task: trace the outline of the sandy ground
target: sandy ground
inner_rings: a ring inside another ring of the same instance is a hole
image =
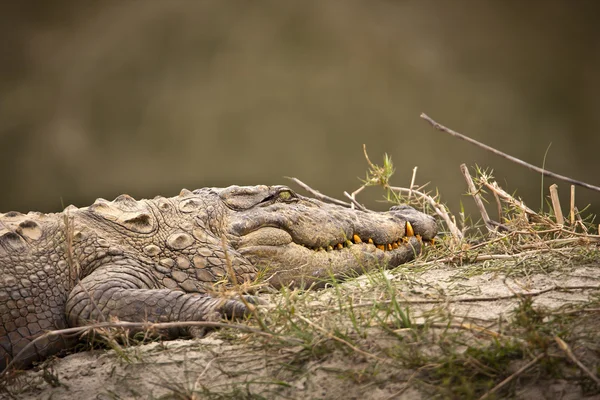
[[[9,392],[0,393],[5,398],[69,400],[77,399],[220,398],[364,399],[418,399],[430,397],[418,386],[409,384],[413,370],[378,363],[359,353],[337,348],[322,356],[299,358],[304,349],[300,346],[276,346],[271,349],[249,335],[229,331],[216,331],[201,339],[165,341],[130,347],[119,355],[113,350],[100,350],[81,352],[47,362],[43,367],[20,374],[10,383]],[[470,321],[479,321],[480,326],[492,326],[494,321],[507,320],[518,303],[514,293],[541,293],[533,297],[536,306],[558,309],[568,304],[574,305],[589,301],[600,292],[600,262],[594,260],[572,265],[565,263],[559,266],[537,259],[530,268],[513,261],[488,266],[487,270],[474,274],[475,265],[451,266],[442,264],[420,269],[408,267],[385,272],[385,276],[401,289],[402,298],[398,300],[411,302],[416,321],[429,310],[442,308],[457,320],[468,317]],[[585,398],[579,386],[557,378],[553,381],[523,382],[515,394],[518,399],[574,399]],[[357,305],[368,300],[374,280],[363,276],[344,283],[342,288],[355,296]],[[331,303],[337,296],[335,289],[329,288],[314,293],[312,302],[317,308]],[[265,296],[268,302],[277,301],[277,293]],[[557,287],[582,288],[558,291]],[[363,343],[362,349],[369,349],[368,341]],[[453,299],[445,303],[439,299]],[[598,395],[586,398],[600,399]]]

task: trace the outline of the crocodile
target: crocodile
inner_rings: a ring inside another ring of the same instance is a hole
[[[123,194],[112,201],[97,199],[91,206],[79,208],[72,205],[55,214],[8,212],[0,215],[0,371],[10,363],[21,369],[74,346],[74,339],[59,335],[41,335],[48,331],[88,325],[95,321],[117,320],[137,322],[204,321],[245,316],[252,307],[245,299],[215,295],[214,283],[220,281],[240,284],[254,281],[258,275],[275,288],[285,286],[304,288],[321,285],[332,277],[343,278],[380,266],[394,267],[411,260],[421,251],[421,247],[436,236],[437,226],[434,218],[405,205],[395,206],[385,212],[365,211],[328,203],[298,194],[285,186],[266,186],[262,185],[184,190],[176,197],[138,200]],[[173,337],[191,333],[183,328],[176,333],[168,332]]]

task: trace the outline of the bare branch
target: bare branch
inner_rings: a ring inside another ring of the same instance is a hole
[[[359,209],[359,210],[366,211],[367,209],[361,204],[356,200],[354,196],[356,192],[355,191],[352,195],[345,191],[343,192],[346,197],[349,198],[352,203],[352,205]]]
[[[455,131],[440,124],[432,119],[424,113],[419,116],[428,122],[436,129],[447,133],[455,137],[466,141],[492,153],[531,170],[549,177],[567,182],[579,186],[592,190],[600,192],[600,187],[596,186],[564,176],[552,172],[525,162],[521,160],[500,151],[494,148],[477,141]]]
[[[296,183],[315,197],[320,200],[332,203],[346,207],[351,207],[351,204],[328,196],[323,194],[316,190],[312,188],[300,180],[294,177],[286,177]]]

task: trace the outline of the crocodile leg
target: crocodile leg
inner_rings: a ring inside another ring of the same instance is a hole
[[[98,269],[80,281],[71,292],[66,303],[66,314],[68,325],[73,327],[87,325],[92,321],[109,320],[114,317],[121,321],[138,322],[214,321],[224,317],[232,318],[241,317],[250,312],[240,300],[216,298],[206,294],[196,294],[159,287],[142,268],[129,265],[126,269],[121,265],[108,265]],[[188,329],[169,330],[168,335],[174,337],[196,331]]]

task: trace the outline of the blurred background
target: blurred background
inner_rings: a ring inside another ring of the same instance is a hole
[[[260,184],[289,184],[284,176],[295,176],[324,193],[339,198],[358,187],[367,167],[361,150],[364,142],[373,161],[380,163],[385,152],[393,158],[397,170],[392,183],[408,187],[413,167],[418,166],[417,182],[438,190],[455,213],[461,201],[472,207],[459,167],[461,163],[493,169],[495,176],[507,192],[516,192],[534,209],[540,209],[542,183],[546,191],[552,181],[431,128],[419,116],[422,111],[447,126],[533,164],[575,178],[600,186],[598,149],[600,145],[600,3],[592,0],[498,1],[472,0],[438,1],[283,1],[126,0],[91,2],[58,0],[1,3],[0,15],[0,210],[56,212],[69,204],[88,206],[97,196],[111,199],[124,192],[137,198],[176,195],[181,188]],[[591,203],[594,213],[600,212],[600,193],[577,188],[577,204],[580,209]],[[370,189],[358,199],[374,209],[382,209],[380,189]],[[569,184],[558,182],[566,213]]]

